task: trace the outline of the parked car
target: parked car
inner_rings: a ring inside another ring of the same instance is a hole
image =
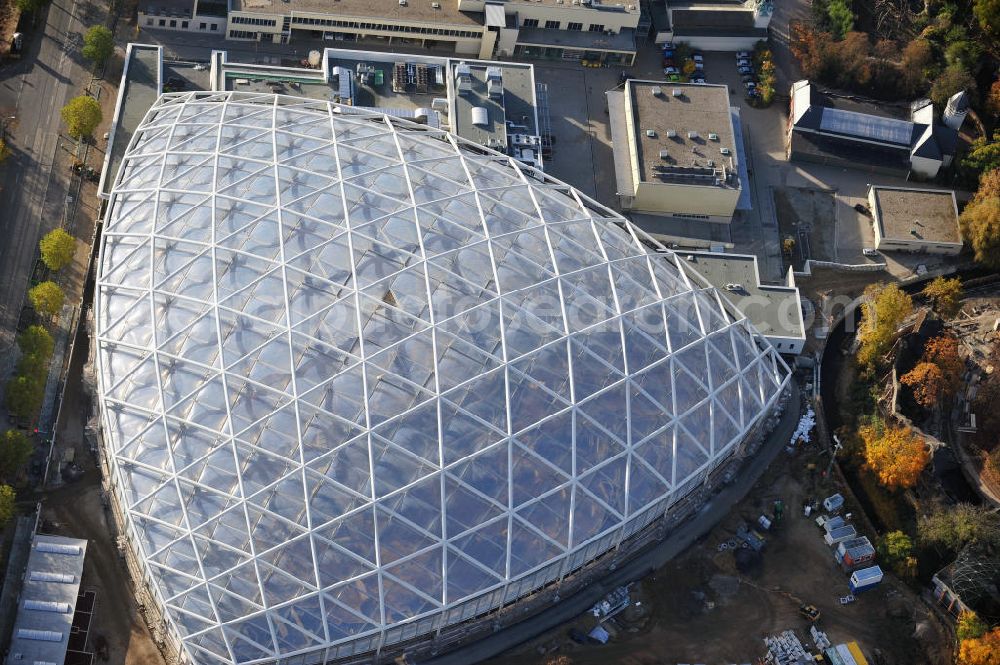
[[[694,75],[696,76],[693,76],[689,79],[690,83],[697,84],[704,84],[706,83],[706,79],[701,76],[700,76]]]
[[[873,248],[865,247],[867,248],[863,248],[863,255],[870,258],[874,258],[879,256],[879,252]]]
[[[700,61],[695,61],[694,63],[696,71],[704,71],[704,63]]]
[[[692,55],[692,59],[697,63],[703,63],[704,60],[702,55],[699,53],[695,53]]]
[[[750,59],[751,57],[751,53],[746,51],[740,51],[735,54],[737,55],[736,56],[737,60],[744,59]]]
[[[201,63],[194,65],[193,69],[196,71],[205,71],[208,69],[208,65]]]
[[[669,82],[681,82],[681,76],[678,74],[671,74],[666,76],[666,80]]]
[[[752,67],[753,65],[752,61],[748,60],[738,60],[737,63],[737,67]]]
[[[752,74],[746,74],[741,76],[741,80],[743,83],[752,82],[756,83],[757,81],[756,76]]]
[[[742,75],[751,75],[755,73],[752,67],[739,67],[738,69],[738,73]]]
[[[662,63],[663,67],[672,67],[676,66],[674,59],[669,57],[664,57]]]
[[[663,71],[665,75],[674,75],[679,74],[679,70],[676,67],[672,66],[667,66],[669,67],[665,67]]]

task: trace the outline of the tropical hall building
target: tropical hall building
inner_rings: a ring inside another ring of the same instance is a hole
[[[787,367],[746,318],[672,254],[617,215],[570,188],[511,158],[429,126],[318,100],[233,92],[161,94],[138,125],[118,167],[104,220],[94,305],[94,353],[100,417],[98,449],[120,547],[155,634],[179,663],[373,663],[450,648],[457,637],[492,633],[497,607],[525,605],[555,586],[566,595],[588,570],[700,507],[718,484],[732,479],[773,420],[789,377]]]

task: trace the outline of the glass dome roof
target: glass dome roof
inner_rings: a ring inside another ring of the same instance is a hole
[[[659,516],[726,457],[773,403],[788,370],[743,317],[683,269],[673,253],[654,254],[625,220],[568,187],[502,156],[445,133],[378,115],[340,113],[326,103],[270,95],[183,93],[161,96],[137,129],[119,171],[103,233],[95,309],[104,447],[131,537],[169,622],[191,659],[200,663],[266,662],[289,654],[324,651],[327,657],[369,649],[468,618],[521,596],[587,562]],[[429,618],[407,634],[391,630]]]

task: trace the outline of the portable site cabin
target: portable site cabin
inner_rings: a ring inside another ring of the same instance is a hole
[[[826,544],[831,546],[857,537],[857,533],[855,529],[852,525],[841,526],[827,532],[824,538]]]
[[[849,583],[852,593],[856,594],[878,586],[883,578],[883,573],[878,565],[858,570],[853,573],[850,578]]]
[[[838,493],[824,499],[823,503],[824,509],[828,512],[833,513],[838,511],[844,506],[844,497]]]
[[[846,568],[854,567],[865,564],[874,560],[876,555],[876,550],[867,537],[862,536],[841,542],[838,544],[834,555],[837,562]]]
[[[839,516],[834,516],[836,517],[825,519],[821,525],[827,533],[835,529],[840,528],[846,525],[846,522],[843,517]]]
[[[868,662],[858,646],[857,642],[851,642],[832,646],[825,650],[825,656],[828,662],[832,665],[868,665]]]

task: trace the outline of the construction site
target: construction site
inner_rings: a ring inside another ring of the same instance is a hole
[[[581,617],[572,625],[544,635],[493,661],[491,665],[596,665],[610,662],[626,665],[701,663],[814,663],[813,655],[822,654],[828,663],[944,665],[952,661],[948,631],[940,616],[918,599],[916,591],[887,574],[867,589],[853,584],[862,572],[878,566],[873,547],[875,532],[851,497],[837,494],[842,483],[824,450],[801,441],[783,451],[745,499],[721,522],[689,550],[630,589],[630,604],[609,619],[594,611]]]

